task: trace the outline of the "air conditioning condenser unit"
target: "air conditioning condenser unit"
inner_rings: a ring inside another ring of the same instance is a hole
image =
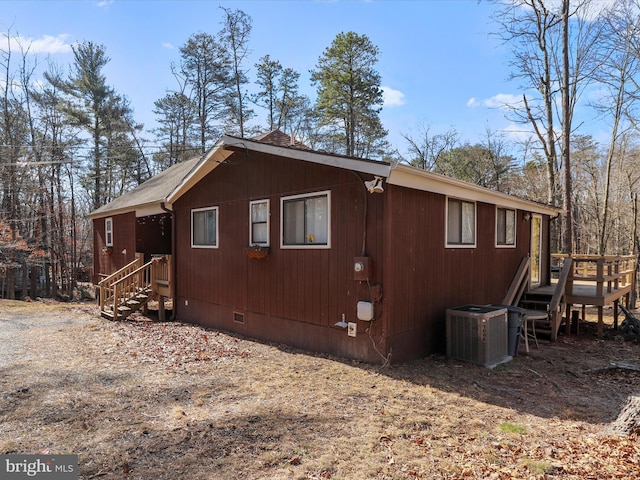
[[[512,357],[508,355],[508,330],[507,309],[502,307],[477,305],[467,305],[446,310],[447,357],[470,362],[492,368],[496,365],[511,360]]]

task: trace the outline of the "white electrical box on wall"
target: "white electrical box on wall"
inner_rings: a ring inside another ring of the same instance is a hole
[[[374,319],[374,306],[372,302],[359,301],[357,305],[357,319],[365,321],[370,321]]]
[[[356,337],[357,328],[357,324],[354,322],[349,322],[348,325],[348,336],[352,337]]]

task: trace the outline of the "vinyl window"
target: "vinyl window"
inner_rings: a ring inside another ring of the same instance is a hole
[[[191,222],[192,228],[191,232],[192,244],[192,248],[218,248],[218,207],[211,207],[192,210],[192,217]]]
[[[105,246],[110,247],[114,246],[113,245],[113,221],[111,217],[105,219]]]
[[[476,203],[451,198],[447,198],[447,216],[446,243],[447,247],[476,247]]]
[[[259,200],[250,202],[250,221],[249,244],[267,246],[269,245],[270,218],[269,211],[269,200]]]
[[[330,192],[326,191],[305,195],[298,195],[281,198],[281,215],[282,221],[281,244],[282,248],[330,248]]]
[[[496,247],[515,247],[516,243],[516,211],[512,209],[502,208],[498,207],[496,210]]]

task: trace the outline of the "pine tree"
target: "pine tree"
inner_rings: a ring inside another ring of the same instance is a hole
[[[332,141],[337,139],[343,153],[349,156],[382,156],[385,146],[385,139],[387,132],[382,126],[379,115],[383,101],[380,76],[374,68],[378,58],[379,50],[366,35],[359,35],[353,32],[338,34],[332,43],[319,59],[315,70],[311,70],[311,81],[318,86],[317,95],[316,111],[324,128],[329,132]]]
[[[179,71],[174,71],[184,84],[184,91],[194,106],[197,118],[200,151],[204,153],[214,140],[218,138],[222,132],[219,127],[219,122],[229,117],[229,96],[233,94],[233,80],[231,76],[231,63],[228,53],[224,48],[222,44],[209,34],[199,33],[190,37],[184,46],[180,47],[181,61]]]

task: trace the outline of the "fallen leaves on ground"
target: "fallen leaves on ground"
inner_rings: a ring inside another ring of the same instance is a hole
[[[640,346],[585,336],[562,337],[492,370],[435,355],[418,361],[386,368],[252,341],[194,325],[143,321],[111,322],[99,318],[94,306],[39,306],[34,302],[30,308],[3,308],[2,317],[20,318],[30,329],[15,329],[12,347],[15,352],[0,369],[0,453],[74,453],[79,455],[79,479],[106,478],[173,480],[177,478],[204,479],[440,479],[445,480],[490,479],[590,480],[634,478],[640,470],[640,440],[637,436],[615,437],[605,434],[603,427],[614,420],[629,394],[640,391],[640,374],[613,367],[613,362],[640,359]]]
[[[211,331],[199,326],[172,322],[161,323],[146,321],[130,321],[116,323],[116,330],[111,334],[120,353],[127,353],[141,362],[153,363],[170,367],[179,366],[195,362],[212,361],[227,357],[242,357],[249,354],[240,347],[240,341],[216,331]]]

